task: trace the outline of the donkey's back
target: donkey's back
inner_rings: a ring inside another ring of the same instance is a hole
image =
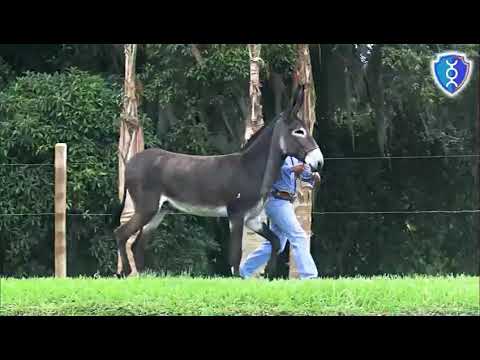
[[[242,170],[242,166],[240,154],[213,156],[202,156],[174,153],[161,149],[156,148],[146,150],[138,154],[130,160],[126,167],[125,180],[126,187],[130,193],[146,192],[158,199],[160,203],[168,200],[173,206],[176,202],[186,204],[192,207],[212,207],[225,206],[242,188],[244,174]]]

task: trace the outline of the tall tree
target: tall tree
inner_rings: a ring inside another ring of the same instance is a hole
[[[264,125],[261,101],[261,95],[260,72],[262,60],[260,57],[261,51],[261,44],[248,44],[250,63],[250,86],[249,90],[250,98],[250,116],[247,117],[246,122],[244,138],[241,144],[245,144],[248,140],[257,130],[261,128]],[[244,259],[262,243],[263,239],[252,231],[244,227],[243,238],[242,258]]]
[[[264,125],[261,101],[261,93],[260,72],[262,60],[260,57],[261,49],[261,44],[248,44],[250,63],[250,86],[249,91],[251,104],[251,112],[249,118],[247,118],[246,125],[244,143],[246,143],[251,136]]]
[[[477,110],[477,116],[475,124],[475,133],[474,150],[474,154],[479,155],[480,153],[480,69],[478,69],[478,66],[480,66],[480,45],[479,45],[477,57]],[[474,200],[473,209],[480,209],[480,159],[478,156],[474,164],[473,174],[474,180]],[[480,245],[480,214],[474,214],[473,229],[473,239],[477,238],[478,245]],[[478,255],[478,249],[477,252]]]
[[[138,114],[138,99],[136,85],[136,75],[135,71],[137,48],[137,44],[124,44],[125,60],[124,100],[123,114],[121,119],[119,145],[118,149],[119,157],[119,170],[118,175],[119,197],[122,201],[124,194],[124,180],[125,166],[126,162],[136,154],[144,150],[144,139],[143,130],[140,124]],[[121,224],[126,223],[132,216],[134,212],[133,204],[129,194],[127,193],[125,204],[120,220]],[[142,270],[144,263],[144,250],[142,247],[143,241],[136,245],[140,246],[135,253],[138,257],[135,261],[139,269],[132,269],[132,275],[136,275],[136,270]],[[121,258],[118,253],[118,273],[120,273],[122,268]]]
[[[305,121],[310,132],[313,132],[314,125],[316,120],[315,111],[315,105],[316,99],[309,48],[309,44],[297,44],[297,57],[296,72],[294,78],[294,85],[305,85],[305,100],[303,106],[299,112],[299,117]],[[310,248],[310,241],[312,217],[312,189],[299,181],[298,188],[298,197],[295,203],[295,212],[303,228],[307,234],[307,247]],[[298,274],[292,254],[290,252],[290,272],[289,274],[290,278],[297,278]]]

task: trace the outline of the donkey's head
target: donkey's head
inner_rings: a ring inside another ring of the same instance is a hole
[[[304,86],[300,86],[296,91],[291,104],[287,110],[281,116],[276,127],[276,135],[279,142],[280,149],[285,156],[293,156],[311,166],[314,171],[319,170],[323,167],[324,158],[322,153],[304,121],[298,117],[298,113],[304,101],[305,90]]]

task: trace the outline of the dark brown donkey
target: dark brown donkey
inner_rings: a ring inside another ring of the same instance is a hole
[[[317,170],[323,166],[323,155],[303,120],[298,118],[298,112],[304,101],[304,86],[297,90],[290,107],[268,125],[259,130],[240,152],[226,155],[214,156],[196,156],[169,152],[161,149],[148,149],[138,154],[127,163],[125,177],[125,188],[129,193],[133,201],[135,212],[130,220],[116,229],[115,234],[120,254],[118,275],[137,275],[137,266],[132,248],[137,238],[148,234],[158,227],[163,218],[169,211],[164,205],[168,204],[173,208],[189,214],[214,217],[228,217],[230,228],[230,263],[233,275],[238,277],[242,251],[242,238],[244,225],[272,243],[272,255],[268,266],[274,272],[280,243],[277,237],[261,219],[262,212],[273,183],[279,174],[283,161],[287,155],[295,156]],[[130,269],[128,273],[127,263]]]

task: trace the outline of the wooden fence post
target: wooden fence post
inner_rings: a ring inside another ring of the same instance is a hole
[[[66,195],[67,173],[67,145],[63,143],[55,144],[55,225],[55,278],[62,278],[66,277],[67,273],[66,234]]]

